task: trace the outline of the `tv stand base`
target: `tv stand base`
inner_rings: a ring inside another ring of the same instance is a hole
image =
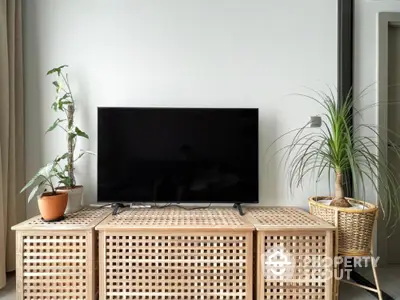
[[[112,216],[113,214],[114,216],[118,214],[119,209],[121,209],[125,207],[126,207],[126,205],[122,203],[112,203],[111,208],[113,208]]]
[[[245,215],[241,206],[241,203],[235,203],[233,206],[233,208],[237,209],[239,212],[240,216],[244,216]]]

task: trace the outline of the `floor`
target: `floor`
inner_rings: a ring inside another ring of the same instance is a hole
[[[392,266],[378,269],[378,276],[381,289],[391,296],[396,300],[400,300],[400,265],[394,265]],[[366,291],[348,284],[344,283],[340,285],[340,300],[372,300],[378,299]],[[367,268],[368,269],[360,269],[357,271],[361,274],[371,282],[373,282],[373,275],[371,269]]]
[[[397,300],[400,300],[400,265],[384,268],[378,270],[378,275],[380,279],[380,283],[383,290]],[[342,284],[340,288],[340,300],[371,300],[378,299],[373,296],[367,292],[359,288],[354,287],[347,284]],[[15,275],[10,273],[8,283],[4,289],[0,290],[0,300],[16,300],[15,291]],[[372,273],[368,270],[369,271],[360,270],[359,272],[363,274],[370,282],[373,278]]]
[[[15,292],[15,272],[8,274],[6,287],[0,290],[0,299],[3,300],[14,300],[16,299]]]

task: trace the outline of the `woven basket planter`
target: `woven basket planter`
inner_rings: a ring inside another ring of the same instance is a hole
[[[363,201],[346,198],[351,204],[360,204],[364,206],[364,209],[333,207],[319,202],[321,200],[333,199],[330,197],[310,197],[309,200],[310,213],[328,222],[333,225],[337,226],[338,230],[338,251],[340,255],[347,256],[369,256],[371,252],[372,235],[373,231],[374,223],[376,219],[378,208],[374,205]]]

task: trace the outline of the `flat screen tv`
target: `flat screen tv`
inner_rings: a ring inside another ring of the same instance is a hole
[[[258,109],[237,108],[120,108],[100,107],[98,113],[98,202],[151,202],[174,203],[258,203]]]

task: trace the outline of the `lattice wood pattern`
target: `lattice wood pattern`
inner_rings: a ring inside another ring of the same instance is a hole
[[[213,299],[236,300],[252,300],[253,291],[253,233],[254,227],[243,218],[234,209],[217,208],[189,211],[177,208],[166,209],[144,209],[128,210],[116,216],[110,216],[95,228],[100,231],[100,299],[150,299],[155,300],[190,299],[209,300]]]
[[[17,245],[16,258],[17,266],[16,271],[17,291],[16,295],[18,300],[25,299],[45,300],[56,299],[95,299],[98,290],[97,283],[98,272],[97,245],[97,237],[94,227],[110,213],[111,209],[86,209],[66,216],[66,220],[56,223],[46,223],[41,221],[39,216],[13,227],[16,232]]]
[[[172,229],[187,230],[191,230],[195,228],[210,229],[231,229],[236,228],[240,230],[253,230],[254,226],[244,218],[240,216],[238,212],[231,208],[213,208],[205,209],[187,210],[180,208],[166,208],[162,209],[152,208],[147,209],[125,209],[115,216],[110,216],[95,228],[99,230],[104,229],[108,230],[113,229],[120,230],[127,229],[131,230],[135,229],[168,230]]]
[[[292,283],[278,282],[265,288],[265,294],[264,298],[260,298],[258,299],[275,300],[289,299],[292,300],[311,300],[332,299],[330,298],[325,298],[325,284],[320,282],[306,283]]]
[[[330,262],[333,260],[334,254],[333,231],[307,232],[272,232],[260,231],[258,237],[259,241],[258,250],[257,274],[259,299],[274,300],[282,299],[315,300],[324,300],[333,299],[333,267]],[[290,264],[284,266],[285,272],[282,276],[274,276],[282,270],[282,268],[273,264],[274,256],[278,251],[284,255],[279,258],[284,257]]]
[[[257,230],[257,253],[256,257],[257,299],[270,300],[286,299],[297,300],[331,300],[333,296],[333,280],[332,275],[333,267],[329,260],[334,258],[334,237],[335,227],[297,208],[256,208],[248,210],[248,220],[253,222]],[[288,263],[284,265],[276,265],[275,262]]]
[[[167,233],[147,234],[125,234],[111,235],[101,231],[100,237],[103,244],[100,261],[100,299],[197,299],[252,300],[252,232],[215,234],[198,232],[194,234]]]
[[[111,212],[111,208],[104,208],[86,207],[81,210],[74,213],[68,214],[65,215],[65,219],[63,221],[55,222],[44,222],[40,216],[36,216],[13,227],[14,230],[45,230],[43,231],[52,230],[83,230],[92,229]]]
[[[246,209],[246,219],[258,229],[267,229],[271,230],[278,229],[299,228],[312,230],[317,229],[334,229],[335,227],[317,217],[310,214],[302,209],[291,207],[259,207]]]

